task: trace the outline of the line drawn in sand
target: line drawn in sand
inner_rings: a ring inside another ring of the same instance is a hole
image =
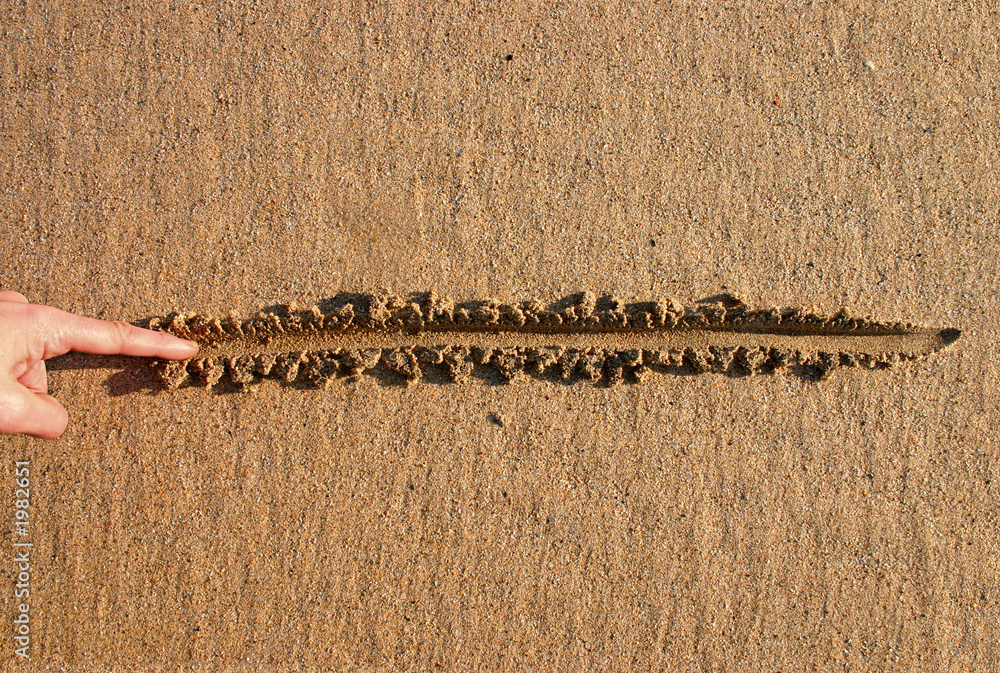
[[[221,391],[241,389],[269,378],[300,387],[322,387],[336,380],[370,374],[391,382],[411,384],[421,380],[459,382],[471,376],[506,383],[525,375],[568,382],[587,380],[607,384],[639,381],[652,372],[682,375],[715,372],[733,376],[750,376],[783,370],[816,382],[840,366],[877,370],[926,356],[953,343],[961,335],[958,329],[934,329],[900,322],[890,323],[849,316],[844,310],[826,317],[798,309],[751,309],[732,295],[719,295],[688,307],[674,300],[629,303],[583,291],[546,306],[532,300],[513,304],[489,300],[454,302],[430,292],[403,296],[342,293],[308,309],[277,305],[244,320],[178,313],[150,320],[149,327],[199,342],[200,355],[188,361],[154,361],[153,367],[161,383],[168,389],[201,384]]]

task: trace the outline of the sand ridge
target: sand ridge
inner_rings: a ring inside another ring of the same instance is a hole
[[[149,327],[194,340],[203,346],[199,356],[187,361],[154,363],[155,370],[167,389],[189,384],[214,385],[221,382],[238,389],[266,378],[307,386],[323,386],[338,378],[370,373],[395,376],[410,384],[421,379],[427,368],[438,368],[452,383],[464,380],[479,368],[509,382],[524,374],[570,381],[601,381],[609,385],[640,380],[650,372],[687,374],[713,371],[741,377],[784,370],[817,381],[839,366],[882,369],[927,355],[954,342],[961,333],[954,329],[937,330],[900,322],[891,323],[850,316],[844,309],[829,317],[799,309],[752,309],[728,294],[692,307],[674,300],[626,303],[612,297],[580,292],[546,306],[533,299],[514,304],[490,299],[456,302],[429,292],[407,295],[341,295],[304,310],[294,306],[275,307],[244,320],[178,313],[151,320]]]

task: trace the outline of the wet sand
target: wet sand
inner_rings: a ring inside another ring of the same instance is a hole
[[[916,358],[883,370],[836,367],[823,376],[737,375],[705,359],[705,372],[682,349],[728,346],[700,341],[670,347],[683,351],[673,375],[603,379],[618,343],[587,344],[603,351],[598,377],[516,376],[517,362],[453,383],[441,364],[421,365],[421,375],[352,375],[346,359],[321,387],[251,376],[246,384],[165,389],[149,361],[73,354],[49,363],[51,392],[68,407],[71,427],[59,441],[1,438],[9,522],[14,516],[14,461],[29,460],[32,488],[31,662],[23,670],[987,670],[1000,658],[998,17],[974,6],[292,4],[273,10],[192,3],[109,9],[94,4],[5,6],[0,37],[0,283],[35,302],[137,324],[172,313],[249,317],[291,304],[322,307],[330,297],[432,291],[463,300],[546,306],[586,289],[640,303],[675,297],[682,305],[736,295],[750,307],[798,308],[833,317],[841,309],[883,325],[908,324],[928,331]],[[320,351],[386,349],[393,367],[429,343],[322,343]],[[438,345],[512,349],[583,348],[584,343],[460,343],[454,332]],[[0,607],[11,621],[16,567],[0,565]],[[936,351],[946,328],[962,338]],[[10,638],[0,657],[16,666]]]

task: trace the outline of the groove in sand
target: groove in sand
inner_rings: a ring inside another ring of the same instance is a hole
[[[202,348],[197,358],[182,363],[158,362],[155,366],[167,388],[199,383],[211,385],[223,380],[236,388],[270,377],[293,383],[319,386],[341,377],[381,371],[414,383],[428,367],[438,367],[454,382],[469,376],[477,367],[486,367],[508,381],[524,373],[570,380],[603,380],[608,383],[640,378],[650,371],[685,373],[714,371],[737,375],[769,373],[782,368],[815,380],[839,365],[879,369],[927,355],[952,343],[960,335],[956,329],[937,330],[901,323],[881,323],[840,313],[825,317],[799,310],[753,310],[731,297],[689,308],[674,301],[625,304],[583,292],[546,307],[534,301],[504,304],[490,300],[455,303],[429,293],[407,297],[342,295],[309,310],[281,307],[242,321],[180,314],[152,320],[150,326],[198,341]]]

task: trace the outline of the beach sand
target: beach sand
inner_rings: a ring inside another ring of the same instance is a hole
[[[838,368],[819,381],[781,370],[756,376],[681,371],[615,384],[539,377],[399,380],[384,376],[341,377],[317,388],[265,380],[234,390],[195,385],[164,391],[147,360],[72,354],[50,362],[51,392],[69,408],[70,429],[57,441],[2,437],[7,521],[14,521],[14,461],[30,461],[31,660],[22,670],[241,670],[264,666],[274,670],[989,670],[1000,658],[1000,465],[998,461],[1000,226],[999,17],[974,3],[667,7],[659,4],[401,3],[284,4],[280,10],[209,3],[134,3],[126,10],[83,2],[1,7],[0,285],[70,312],[139,323],[175,311],[246,317],[271,306],[319,304],[341,293],[436,293],[456,299],[549,304],[585,290],[633,303],[735,296],[753,307],[795,307],[963,332],[947,349],[883,370]],[[0,569],[2,615],[11,624],[17,571],[10,542]],[[12,670],[18,658],[8,635],[0,657]]]

